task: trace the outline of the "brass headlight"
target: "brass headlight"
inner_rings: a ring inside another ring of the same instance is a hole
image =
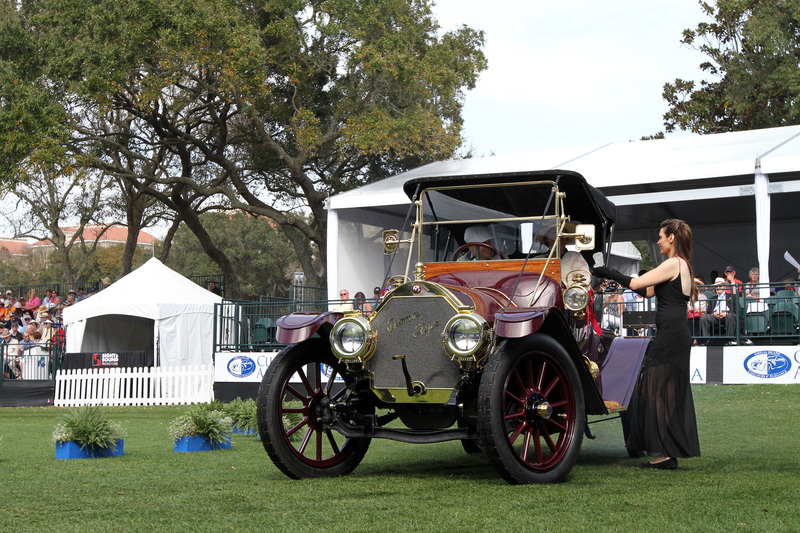
[[[375,349],[377,333],[372,328],[368,320],[362,316],[346,316],[335,324],[330,334],[330,340],[334,355],[341,360],[352,362],[359,361],[363,362],[370,358]]]
[[[462,358],[474,358],[484,352],[489,341],[489,326],[485,319],[479,315],[471,313],[459,313],[451,318],[446,324],[442,334],[444,347],[451,359]]]
[[[567,289],[564,295],[564,304],[566,308],[572,311],[581,311],[587,307],[589,299],[588,289],[580,285],[573,285]]]

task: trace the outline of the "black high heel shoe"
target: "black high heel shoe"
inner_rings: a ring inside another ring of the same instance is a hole
[[[641,468],[651,469],[672,470],[677,469],[677,458],[669,458],[665,460],[657,463],[645,462],[640,465]]]

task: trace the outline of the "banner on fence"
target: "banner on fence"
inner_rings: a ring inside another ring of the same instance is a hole
[[[278,352],[216,352],[215,357],[215,382],[251,382],[260,383],[268,367],[272,362]],[[331,368],[323,364],[320,371],[326,376],[330,376]],[[290,381],[295,382],[301,382],[300,377],[295,374]],[[337,376],[334,381],[339,383],[343,382],[342,376]]]
[[[800,383],[800,346],[738,346],[736,347],[726,347],[723,371],[723,383],[728,384],[787,384]]]

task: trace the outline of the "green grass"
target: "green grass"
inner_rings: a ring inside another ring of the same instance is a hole
[[[800,457],[798,453],[800,390],[797,386],[769,386],[694,386],[703,457],[681,461],[679,470],[671,472],[637,470],[638,460],[626,458],[618,420],[591,425],[598,438],[584,441],[580,457],[567,482],[555,485],[511,486],[500,479],[482,456],[466,456],[458,442],[418,445],[375,440],[361,465],[349,476],[335,479],[294,481],[284,477],[272,464],[258,439],[234,434],[232,450],[175,454],[166,427],[185,407],[107,408],[108,415],[127,429],[123,458],[56,461],[50,437],[63,408],[0,408],[0,531],[516,531],[800,531]]]

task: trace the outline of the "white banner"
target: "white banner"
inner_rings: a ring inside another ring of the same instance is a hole
[[[215,367],[214,372],[215,382],[251,382],[260,383],[268,367],[279,352],[216,352],[215,357]],[[330,376],[331,367],[322,364],[322,373],[326,376]],[[301,382],[300,378],[296,373],[289,382],[295,383]],[[343,383],[342,377],[338,375],[334,381],[338,383]]]
[[[215,382],[255,382],[260,383],[267,368],[278,352],[217,352],[215,355]]]
[[[800,346],[740,346],[736,347],[726,347],[724,354],[723,384],[787,384],[800,383]]]

